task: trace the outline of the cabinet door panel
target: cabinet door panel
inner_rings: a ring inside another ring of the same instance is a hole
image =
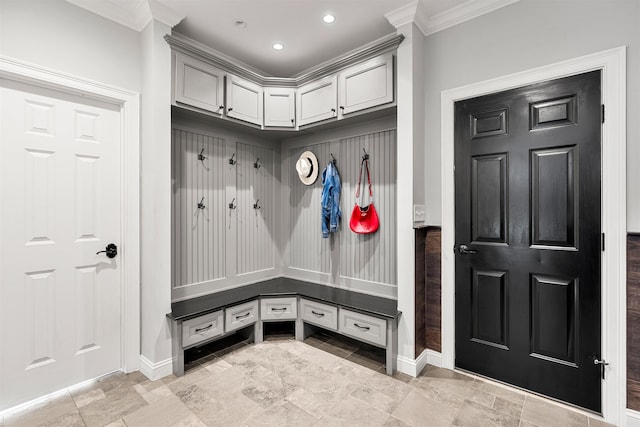
[[[392,102],[394,98],[393,77],[393,56],[389,54],[383,56],[377,57],[358,65],[351,67],[339,74],[338,80],[340,100],[339,104],[340,116]]]
[[[176,104],[183,104],[195,107],[218,114],[222,114],[224,107],[223,103],[224,81],[224,72],[206,63],[184,55],[176,54],[175,59],[175,100]]]
[[[336,117],[337,93],[337,76],[330,76],[303,86],[298,88],[296,98],[296,106],[298,125],[304,125]]]
[[[265,127],[295,127],[295,89],[291,88],[264,88],[265,110]]]
[[[257,84],[244,80],[232,75],[227,75],[227,116],[259,125],[263,124],[263,89]]]

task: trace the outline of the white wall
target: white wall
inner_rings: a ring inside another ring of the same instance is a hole
[[[426,171],[422,164],[425,153],[424,138],[424,127],[425,105],[424,99],[420,96],[429,72],[425,70],[424,46],[425,38],[414,24],[410,23],[398,28],[398,32],[406,36],[397,51],[397,97],[398,103],[397,116],[398,130],[397,153],[397,233],[398,309],[403,312],[398,325],[398,369],[412,375],[417,374],[413,365],[415,353],[415,233],[413,229],[413,205],[424,203],[423,193],[425,184]],[[408,361],[408,366],[402,361]]]
[[[12,57],[77,76],[137,92],[141,90],[141,70],[139,33],[61,0],[0,0],[0,55]]]
[[[441,202],[440,135],[440,93],[444,90],[482,81],[624,45],[628,46],[627,69],[627,195],[627,230],[640,232],[640,168],[635,166],[640,157],[640,81],[637,77],[640,73],[640,0],[522,0],[514,4],[489,14],[427,37],[425,46],[426,58],[426,161],[426,201],[430,212],[434,213],[431,224],[441,225],[440,210]]]
[[[150,378],[154,379],[170,373],[171,343],[169,324],[165,316],[171,309],[171,106],[171,51],[163,36],[171,31],[170,27],[157,21],[151,21],[141,33],[143,83],[141,105],[141,263],[141,370]]]

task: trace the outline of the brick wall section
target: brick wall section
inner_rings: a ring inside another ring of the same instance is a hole
[[[441,231],[440,227],[431,227],[427,229],[426,240],[426,342],[427,348],[441,353],[441,248]]]
[[[419,228],[415,230],[415,358],[417,358],[426,348],[426,262],[426,240],[427,228]]]
[[[628,381],[627,392],[627,407],[640,412],[640,234],[629,234],[627,242],[627,371],[627,377]]]

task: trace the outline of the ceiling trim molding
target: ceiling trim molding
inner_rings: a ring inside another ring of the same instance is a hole
[[[157,1],[153,0],[147,0],[150,11],[151,17],[172,28],[182,21],[186,16],[181,14],[177,12],[171,8]]]
[[[404,39],[404,35],[400,35],[393,34],[381,38],[373,42],[331,60],[325,62],[299,75],[295,76],[296,84],[300,85],[326,76],[337,72],[345,68],[365,60],[396,49]]]
[[[419,7],[416,23],[425,36],[427,36],[473,19],[519,1],[520,0],[471,0],[443,12],[432,16],[427,16]]]
[[[397,29],[407,24],[414,23],[426,37],[427,36],[454,26],[473,19],[501,8],[521,0],[470,0],[462,4],[434,15],[429,16],[421,5],[420,1],[417,0],[407,5],[385,14],[385,18]]]
[[[110,0],[102,0],[98,1],[90,0],[66,0],[67,2],[134,30],[138,32],[142,31],[153,18],[171,27],[177,25],[185,16],[181,15],[170,8],[154,0],[130,0],[126,8],[120,4]]]
[[[396,29],[410,23],[414,22],[419,3],[419,1],[417,0],[397,9],[390,12],[384,15],[391,25],[393,25]]]
[[[167,43],[174,49],[188,55],[194,56],[224,70],[232,73],[238,76],[255,82],[261,84],[272,77],[265,76],[263,72],[203,44],[173,31],[173,34],[168,34],[164,36]],[[295,79],[280,79],[283,86],[293,86]]]
[[[178,51],[205,61],[223,70],[266,87],[271,86],[296,88],[306,83],[332,74],[357,63],[397,48],[404,38],[403,35],[392,34],[332,60],[319,65],[301,75],[289,78],[266,76],[260,71],[194,40],[175,32],[170,35],[165,35],[165,39],[171,48]]]

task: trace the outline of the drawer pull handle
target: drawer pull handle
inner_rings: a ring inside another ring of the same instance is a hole
[[[318,317],[324,317],[325,315],[325,313],[319,313],[315,311],[311,310],[311,313]]]
[[[271,310],[272,311],[282,312],[286,311],[287,308],[286,307],[276,308],[272,307]]]
[[[248,318],[251,314],[251,312],[247,312],[247,313],[243,315],[239,315],[235,316],[236,320],[242,320]]]
[[[356,323],[354,323],[355,324],[353,325],[361,330],[366,331],[370,330],[370,327],[366,326],[361,326]]]
[[[213,327],[213,323],[212,323],[205,327],[195,329],[195,333],[201,333],[210,329]]]

